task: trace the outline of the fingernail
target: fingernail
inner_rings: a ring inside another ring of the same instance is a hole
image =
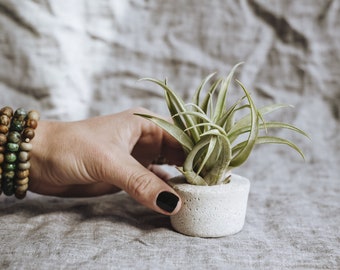
[[[164,192],[166,191],[162,192],[158,195],[156,203],[158,207],[170,213],[174,211],[178,203],[179,199],[175,194],[168,192]]]

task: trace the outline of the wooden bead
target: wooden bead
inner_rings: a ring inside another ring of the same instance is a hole
[[[32,149],[32,145],[31,143],[23,142],[20,144],[20,149],[24,151],[31,151]]]
[[[26,139],[32,140],[34,138],[35,134],[34,129],[32,128],[25,128],[22,134],[22,136],[25,140]]]
[[[10,122],[10,118],[6,115],[1,115],[0,118],[0,125],[8,126]]]
[[[7,136],[4,134],[0,134],[0,145],[5,145],[7,141]]]
[[[4,162],[5,158],[4,153],[0,153],[0,164],[2,164]]]
[[[28,184],[23,184],[25,185],[21,185],[17,186],[16,191],[16,192],[21,193],[27,191],[28,187]]]
[[[7,107],[2,108],[0,111],[0,115],[5,115],[9,117],[12,117],[13,115],[13,111],[11,107],[5,106]]]
[[[38,121],[33,119],[27,119],[26,124],[26,126],[31,128],[36,129],[37,125],[38,125]]]
[[[40,116],[39,112],[35,110],[32,110],[28,112],[27,117],[29,119],[36,120],[34,121],[39,121],[40,117]]]
[[[21,170],[29,170],[31,166],[30,162],[28,160],[27,162],[19,163],[18,164],[18,169]]]
[[[6,149],[5,145],[0,145],[0,153],[4,153]]]
[[[30,153],[25,151],[20,151],[18,155],[18,158],[20,162],[25,162],[29,160],[30,158]]]
[[[9,130],[8,126],[2,125],[0,125],[0,133],[4,134],[8,134],[7,133]]]
[[[25,178],[29,176],[29,170],[22,170],[24,171],[19,170],[18,172],[17,170],[17,176],[20,180],[21,179]]]
[[[21,200],[25,198],[26,194],[26,192],[21,192],[23,193],[17,192],[16,191],[15,196],[16,198]]]
[[[29,180],[29,178],[28,177],[21,179],[17,179],[16,182],[17,185],[23,185],[28,184]]]

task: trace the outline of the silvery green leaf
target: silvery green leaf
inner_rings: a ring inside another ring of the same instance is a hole
[[[166,92],[167,96],[168,104],[171,114],[175,113],[184,112],[186,111],[185,104],[182,99],[175,94],[175,92],[170,89],[164,82],[150,78],[145,78],[141,80],[146,80],[157,84],[163,88]],[[190,126],[194,126],[195,123],[191,117],[185,114],[183,114],[183,118],[185,121],[185,125],[186,127]],[[190,132],[195,142],[199,141],[199,132],[197,129],[193,128]]]
[[[256,141],[256,144],[270,144],[268,143],[277,144],[283,144],[288,146],[292,148],[298,152],[302,157],[304,159],[305,159],[304,155],[301,149],[293,143],[291,141],[281,138],[273,136],[259,136]],[[243,148],[246,142],[242,142],[240,143],[234,147],[233,146],[233,151],[238,151],[238,150]]]
[[[182,130],[175,125],[168,122],[163,119],[157,117],[144,114],[136,114],[138,113],[134,114],[145,118],[148,119],[153,122],[161,128],[165,130],[167,132],[179,142],[183,147],[186,152],[188,152],[192,150],[193,146],[193,142],[187,134]]]
[[[217,122],[219,118],[220,119],[226,108],[227,96],[227,94],[229,87],[231,81],[237,68],[244,63],[240,63],[234,66],[229,74],[226,79],[222,80],[220,87],[220,90],[218,94],[216,105],[213,118],[214,122]]]
[[[248,138],[243,148],[234,155],[230,164],[231,167],[237,167],[241,165],[246,161],[250,154],[256,142],[257,136],[258,136],[259,126],[259,121],[258,112],[254,103],[250,95],[242,83],[237,80],[238,84],[240,85],[244,92],[247,97],[249,104],[251,112],[250,115],[250,130]]]
[[[205,86],[212,78],[216,73],[217,72],[213,73],[212,73],[205,78],[201,83],[200,85],[195,92],[194,96],[193,97],[192,103],[196,104],[198,107],[200,103],[200,96],[201,92],[204,88]]]

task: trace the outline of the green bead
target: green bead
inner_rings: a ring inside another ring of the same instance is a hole
[[[17,152],[19,149],[19,144],[15,143],[7,143],[6,147],[8,151],[13,152]]]
[[[16,164],[14,163],[7,163],[3,164],[3,170],[6,171],[15,171],[16,167]]]
[[[21,134],[19,132],[15,131],[11,131],[8,135],[8,141],[13,143],[17,143],[20,142],[21,138]]]
[[[17,158],[16,154],[12,153],[13,152],[9,152],[5,154],[5,160],[9,163],[13,163],[15,162]]]

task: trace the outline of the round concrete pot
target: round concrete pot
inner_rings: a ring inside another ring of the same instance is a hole
[[[176,214],[170,217],[171,223],[174,229],[179,232],[186,235],[200,237],[220,237],[234,234],[238,232],[243,228],[245,220],[248,197],[250,186],[249,180],[238,175],[232,174],[231,181],[227,184],[208,186],[199,186],[186,183],[183,176],[176,177],[169,181],[171,185],[181,197],[182,201],[182,206],[180,211]]]

